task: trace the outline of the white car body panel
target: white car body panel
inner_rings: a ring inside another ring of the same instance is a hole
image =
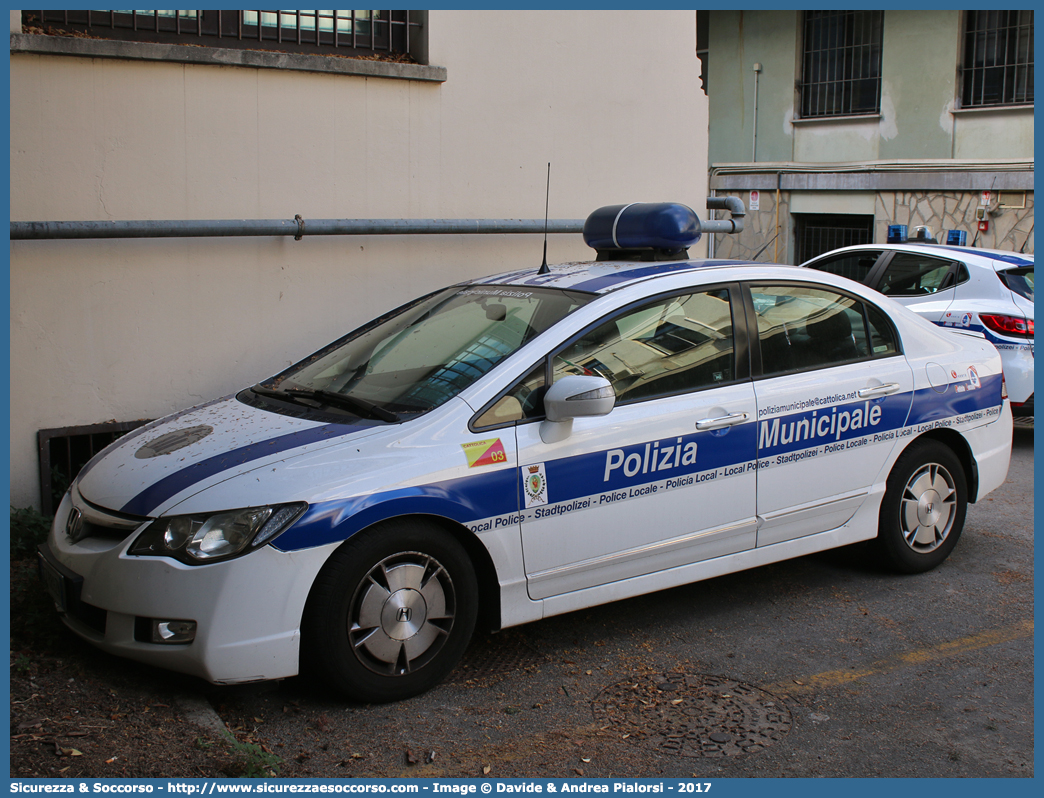
[[[568,264],[543,277],[532,271],[492,277],[469,285],[544,285],[603,293],[503,360],[494,370],[433,411],[403,423],[321,423],[254,408],[231,397],[151,424],[119,440],[88,465],[60,506],[47,547],[59,565],[82,579],[81,599],[107,614],[104,633],[66,617],[73,630],[107,651],[224,683],[296,675],[304,604],[318,571],[343,541],[383,520],[417,516],[432,518],[475,540],[492,568],[502,628],[569,611],[873,538],[888,473],[903,450],[921,435],[943,431],[964,441],[978,469],[978,498],[1004,481],[1010,449],[1011,409],[1000,397],[1000,356],[986,340],[946,332],[864,286],[823,273],[813,280],[870,301],[891,317],[907,354],[800,374],[751,380],[616,407],[608,416],[576,419],[570,437],[549,445],[540,438],[540,420],[476,432],[469,427],[478,412],[559,344],[615,310],[653,294],[736,281],[807,279],[792,267],[712,264]],[[308,510],[271,543],[241,557],[202,566],[126,553],[141,529],[157,516],[215,511],[305,501]],[[139,528],[121,540],[89,538],[72,543],[65,534],[73,504],[87,513],[103,509],[141,520]],[[198,620],[197,640],[181,647],[136,641],[135,617]],[[695,421],[729,413],[747,417],[722,431],[697,431]],[[527,495],[525,479],[539,465],[543,495]],[[848,396],[893,383],[887,397]],[[468,451],[495,453],[471,462]]]
[[[751,435],[739,436],[727,428],[720,437],[693,435],[695,419],[744,412],[753,420],[756,408],[750,383],[707,391],[704,405],[689,396],[674,396],[623,406],[604,417],[577,419],[569,439],[552,445],[541,442],[538,424],[517,426],[521,471],[538,464],[544,469],[548,497],[523,508],[528,519],[522,525],[522,542],[531,597],[538,599],[644,574],[689,561],[718,557],[753,547],[756,541],[756,471],[749,467],[756,455]],[[691,456],[701,464],[696,470],[683,467]],[[628,479],[625,470],[633,470],[642,483]],[[598,530],[596,537],[584,530]]]

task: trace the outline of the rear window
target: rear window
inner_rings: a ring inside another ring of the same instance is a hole
[[[1033,287],[1034,273],[1033,266],[1006,270],[998,273],[1001,280],[1011,291],[1031,301],[1034,301],[1034,291]]]

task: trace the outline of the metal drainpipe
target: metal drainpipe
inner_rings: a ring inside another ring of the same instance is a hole
[[[758,103],[759,75],[763,66],[759,63],[753,65],[754,76],[753,117],[753,133],[752,156],[752,162],[756,162],[757,128]]]
[[[35,221],[10,223],[10,240],[146,238],[219,237],[230,236],[292,236],[298,241],[306,235],[380,235],[425,234],[542,234],[545,230],[545,219],[330,219],[306,220],[297,215],[293,220],[199,220],[87,221]],[[547,233],[581,233],[585,220],[560,220],[546,221]]]
[[[10,223],[10,240],[220,237],[239,236],[293,236],[297,241],[307,235],[322,235],[541,234],[563,234],[582,233],[585,220],[497,219],[332,219],[306,220],[299,215],[292,220],[161,220],[121,221],[27,221]],[[701,221],[702,232],[740,232],[745,211],[742,201],[735,197],[709,198],[706,207],[728,209],[734,219]]]
[[[774,252],[773,263],[779,263],[778,256],[779,226],[779,211],[781,192],[781,186],[782,172],[777,172],[777,183],[775,197],[775,221]]]

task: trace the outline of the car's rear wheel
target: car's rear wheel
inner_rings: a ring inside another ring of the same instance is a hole
[[[302,633],[306,657],[332,687],[351,699],[371,703],[401,700],[429,689],[445,678],[463,655],[473,632],[477,614],[478,585],[469,559],[462,546],[446,531],[425,522],[409,520],[376,525],[350,539],[330,557],[317,578],[306,607]]]
[[[886,493],[881,506],[877,543],[890,564],[902,572],[917,573],[935,568],[947,558],[955,546],[962,532],[967,508],[967,487],[963,467],[950,448],[937,441],[927,440],[914,443],[899,457],[887,481]]]

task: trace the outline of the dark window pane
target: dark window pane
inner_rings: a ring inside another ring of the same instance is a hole
[[[246,10],[196,10],[184,11],[136,10],[90,11],[86,10],[46,11],[22,11],[22,20],[27,29],[52,34],[84,33],[92,37],[162,43],[176,43],[228,48],[273,49],[288,52],[349,55],[383,54],[400,58],[410,52],[410,39],[419,35],[420,24],[405,11],[335,10],[318,11],[312,10],[270,11]]]
[[[893,329],[884,314],[877,307],[866,305],[870,334],[870,339],[873,356],[885,356],[899,353],[898,346]]]
[[[526,419],[542,416],[544,412],[542,399],[545,392],[545,361],[542,361],[509,390],[490,405],[474,423],[475,428],[485,428],[514,423]]]
[[[861,303],[853,298],[822,289],[803,286],[784,285],[780,286],[753,286],[751,292],[757,320],[763,376],[792,372],[823,368],[868,358],[870,354]]]
[[[953,286],[954,263],[914,253],[897,253],[890,261],[876,289],[884,294],[894,296],[913,296],[928,295]]]
[[[865,282],[870,272],[880,256],[881,251],[877,250],[852,252],[823,260],[809,265],[813,268],[860,282]]]
[[[965,11],[965,32],[962,75],[961,107],[976,107],[1033,103],[1033,10],[1010,11]]]
[[[805,11],[804,16],[804,45],[800,88],[801,104],[801,118],[879,113],[880,103],[881,52],[883,11]]]

